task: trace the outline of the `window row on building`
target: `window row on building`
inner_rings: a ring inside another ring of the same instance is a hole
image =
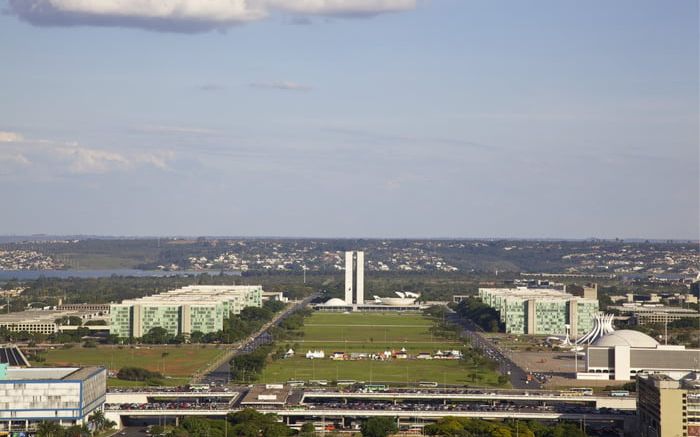
[[[499,312],[500,321],[505,324],[505,333],[520,334],[549,335],[565,335],[569,333],[573,338],[582,335],[590,331],[593,327],[593,321],[599,310],[599,304],[597,299],[579,297],[556,289],[537,289],[522,287],[515,288],[479,288],[479,297],[483,302]]]
[[[165,329],[170,335],[188,335],[193,332],[212,333],[223,329],[224,320],[232,315],[239,314],[245,307],[262,307],[262,286],[187,286],[179,289],[137,299],[128,300],[110,306],[110,333],[125,338],[131,337],[139,338],[148,333],[152,328],[159,327]]]

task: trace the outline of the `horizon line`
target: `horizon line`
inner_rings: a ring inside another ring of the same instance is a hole
[[[700,238],[670,238],[648,237],[543,237],[501,236],[484,236],[480,237],[468,236],[445,236],[419,237],[375,236],[371,237],[363,236],[339,236],[335,237],[274,235],[218,235],[214,234],[204,235],[173,234],[167,235],[150,235],[146,234],[138,235],[92,234],[57,234],[43,233],[19,234],[0,234],[0,238],[18,238],[47,237],[65,238],[72,237],[87,239],[125,239],[129,240],[150,239],[196,239],[200,238],[211,239],[268,239],[297,240],[447,240],[470,241],[562,241],[572,242],[577,241],[638,242],[664,242],[693,243],[700,244]]]

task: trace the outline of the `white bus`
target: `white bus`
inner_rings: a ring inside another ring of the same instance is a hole
[[[210,390],[210,386],[206,384],[190,384],[188,387],[190,391],[201,392],[208,391]]]
[[[594,392],[592,388],[587,388],[573,387],[569,389],[569,391],[582,394],[583,395],[587,396],[591,396],[595,393]]]

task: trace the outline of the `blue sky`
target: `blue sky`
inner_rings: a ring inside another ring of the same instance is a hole
[[[209,10],[193,0],[172,0],[179,8],[164,11],[151,1],[106,1],[104,9],[87,0],[0,0],[0,197],[0,234],[32,233],[134,235],[266,235],[336,237],[514,237],[699,238],[700,178],[698,103],[698,1],[629,1],[315,0],[255,0],[238,10],[239,0],[209,0]]]

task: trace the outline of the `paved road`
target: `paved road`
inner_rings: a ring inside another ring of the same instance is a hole
[[[114,437],[147,437],[147,436],[144,430],[145,426],[124,426],[119,432],[114,435]]]
[[[510,359],[508,355],[508,351],[504,351],[483,335],[483,330],[471,320],[461,318],[455,313],[450,316],[450,320],[462,327],[466,335],[471,338],[473,346],[478,349],[489,358],[499,363],[499,369],[502,374],[509,374],[512,387],[520,389],[540,389],[541,385],[537,380],[527,381],[527,372]]]
[[[260,330],[237,347],[232,352],[222,364],[202,377],[201,382],[205,384],[226,384],[230,382],[230,362],[237,354],[251,352],[261,345],[268,344],[273,340],[267,331],[272,326],[278,324],[287,317],[300,309],[305,307],[314,299],[320,295],[316,293],[289,307],[275,317],[272,321],[267,324]]]

